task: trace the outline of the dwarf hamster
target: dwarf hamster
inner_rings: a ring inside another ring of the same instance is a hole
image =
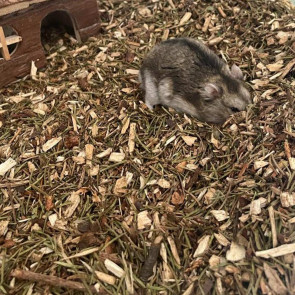
[[[171,107],[178,111],[189,114],[202,121],[219,124],[224,122],[231,114],[244,110],[251,101],[251,96],[243,81],[243,76],[242,72],[238,66],[234,65],[230,69],[220,58],[202,43],[190,38],[178,38],[164,41],[154,47],[144,60],[139,73],[139,79],[141,86],[145,92],[145,103],[151,109],[158,104]]]

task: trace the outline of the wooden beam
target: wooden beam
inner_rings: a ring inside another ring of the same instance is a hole
[[[10,60],[10,56],[8,48],[6,42],[6,40],[2,26],[0,26],[0,41],[2,45],[1,51],[3,56],[5,60]]]
[[[22,38],[21,37],[16,35],[11,35],[13,36],[6,37],[6,44],[7,46],[18,43],[22,41]],[[0,48],[2,48],[3,47],[1,41],[0,44]]]

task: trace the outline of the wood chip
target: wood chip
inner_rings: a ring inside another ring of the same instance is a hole
[[[244,247],[234,242],[232,242],[230,248],[226,253],[226,259],[233,262],[239,261],[245,258],[246,256],[246,251]]]
[[[105,266],[107,269],[109,271],[119,278],[123,278],[121,277],[125,276],[125,272],[122,268],[112,261],[108,259],[107,258],[104,262]]]
[[[0,223],[0,237],[4,236],[6,233],[8,229],[9,221],[7,220],[1,220]]]
[[[137,228],[140,230],[146,229],[150,227],[152,222],[151,218],[150,218],[147,210],[140,212],[137,217]]]
[[[273,247],[276,247],[278,244],[277,235],[275,219],[274,210],[273,206],[270,206],[268,209],[270,221],[271,227],[272,237],[272,241]]]
[[[58,218],[57,214],[51,214],[48,218],[49,222],[52,227],[54,227],[56,222]]]
[[[125,154],[123,153],[114,152],[110,154],[109,161],[112,162],[122,162],[125,158]]]
[[[163,179],[159,179],[157,182],[158,185],[163,188],[168,189],[171,187],[170,182],[166,181],[168,180]]]
[[[223,289],[221,277],[217,277],[216,284],[217,294],[223,295],[224,293],[224,289]]]
[[[164,243],[161,243],[160,252],[160,254],[163,260],[163,266],[162,277],[163,281],[169,281],[173,278],[173,274],[168,264],[167,253],[167,251],[165,247]]]
[[[91,127],[91,132],[93,137],[97,137],[98,133],[98,129],[99,131],[97,124],[93,124],[92,129]]]
[[[130,123],[130,119],[129,117],[125,117],[123,123],[124,121],[124,123],[122,127],[121,134],[125,134],[128,128]]]
[[[5,158],[9,157],[12,151],[11,152],[10,144],[6,144],[1,146],[0,147],[0,156],[1,158]]]
[[[255,254],[256,256],[266,258],[272,258],[281,256],[293,253],[295,252],[295,243],[291,244],[288,244],[282,245],[278,247],[267,250],[260,251],[256,251]]]
[[[211,235],[204,235],[198,242],[198,246],[194,253],[193,257],[196,258],[200,256],[201,256],[206,253],[209,248],[210,243]]]
[[[239,268],[232,265],[227,265],[224,267],[226,271],[227,272],[231,274],[238,274],[240,273],[240,269]]]
[[[216,45],[220,43],[223,39],[222,37],[217,37],[215,38],[214,38],[210,40],[209,40],[208,44],[212,46],[212,45]]]
[[[220,145],[220,144],[219,140],[215,138],[213,132],[211,135],[211,143],[218,149]]]
[[[98,175],[100,170],[100,166],[99,165],[95,165],[97,166],[94,166],[90,169],[88,170],[89,176],[96,176]]]
[[[295,157],[290,157],[288,158],[289,162],[289,163],[291,170],[295,170]]]
[[[279,80],[280,80],[284,79],[295,65],[295,58],[291,60],[285,67]]]
[[[75,163],[82,165],[86,162],[84,154],[83,156],[73,156],[72,158]]]
[[[254,169],[257,170],[266,166],[270,164],[266,161],[255,161],[254,164]]]
[[[192,283],[191,283],[187,289],[181,294],[183,295],[193,295],[194,293],[195,286],[194,282]]]
[[[131,123],[130,126],[129,138],[128,143],[129,153],[133,153],[135,147],[135,143],[136,129],[136,123]]]
[[[101,158],[103,158],[110,155],[112,151],[112,148],[110,148],[106,149],[106,150],[102,152],[97,155],[96,156],[96,157]]]
[[[169,29],[165,29],[162,36],[162,41],[166,41],[168,39],[170,31]]]
[[[226,18],[227,17],[221,6],[217,6],[219,7],[217,8],[220,14],[223,18]]]
[[[116,281],[116,278],[113,276],[107,274],[100,271],[95,271],[95,273],[98,279],[101,281],[111,285],[115,285]]]
[[[99,247],[95,247],[93,248],[87,249],[80,252],[74,255],[70,256],[64,259],[70,259],[83,257],[89,255],[98,251],[99,251],[100,248]]]
[[[272,72],[276,72],[280,70],[283,66],[283,61],[279,61],[279,62],[271,64],[266,65],[267,69]]]
[[[279,44],[283,44],[287,42],[290,36],[290,33],[288,32],[281,31],[277,33],[276,37],[279,41]]]
[[[290,207],[295,206],[295,193],[283,192],[280,194],[280,198],[282,206],[286,208]]]
[[[208,15],[210,16],[206,17],[202,30],[203,32],[207,32],[209,26],[212,18],[212,15]]]
[[[268,280],[268,283],[270,287],[275,293],[276,294],[280,295],[284,295],[288,294],[288,291],[286,287],[281,280],[277,272],[273,269],[266,263],[263,264],[265,274]]]
[[[212,255],[209,260],[209,265],[210,269],[217,271],[219,266],[221,265],[219,264],[224,264],[226,263],[226,259],[225,258],[214,255]]]
[[[35,80],[37,75],[37,68],[34,61],[32,61],[31,63],[31,67],[30,76],[33,77],[31,78]]]
[[[174,205],[179,205],[183,203],[184,201],[184,194],[181,193],[180,195],[178,192],[174,192],[172,196],[171,203]]]
[[[14,159],[10,158],[6,160],[6,161],[1,164],[0,165],[0,176],[4,176],[6,172],[7,172],[14,167],[17,163]]]
[[[127,293],[132,295],[133,293],[134,295],[134,279],[133,272],[131,264],[129,264],[129,272],[126,273],[125,280],[126,289]],[[125,261],[125,268],[128,269],[127,264]]]
[[[222,210],[212,210],[210,211],[213,216],[219,221],[223,221],[229,218],[229,214],[226,211]]]
[[[197,137],[187,136],[182,136],[182,138],[184,141],[188,146],[192,146],[197,139]]]
[[[46,152],[51,149],[59,143],[62,139],[61,137],[57,137],[53,138],[47,141],[42,147],[43,151]]]
[[[80,193],[84,191],[85,190],[81,189],[79,190],[71,193],[71,194],[67,199],[67,203],[71,204],[69,205],[68,206],[64,212],[64,217],[67,218],[71,217],[77,208],[80,203]]]
[[[93,156],[94,146],[91,144],[86,144],[85,147],[85,153],[86,165],[90,166],[91,168],[92,166],[92,162]]]
[[[192,13],[190,12],[186,12],[185,14],[181,19],[178,25],[181,26],[182,26],[187,23],[190,19],[192,15]]]
[[[175,4],[174,6],[173,0],[168,0],[168,2],[172,9],[176,9]]]
[[[253,200],[250,205],[250,214],[253,215],[259,215],[261,212],[261,203],[259,199],[255,200]]]
[[[175,141],[176,137],[177,136],[172,136],[172,137],[168,139],[165,143],[165,146],[169,145],[170,143]]]
[[[77,50],[72,51],[72,56],[75,57],[80,53],[84,51],[87,51],[88,50],[88,46],[87,45],[83,45],[82,47],[75,49]]]
[[[114,186],[114,191],[113,191],[115,195],[125,194],[128,191],[126,190],[127,184],[127,178],[124,176],[122,177],[116,181],[115,188]]]
[[[126,73],[132,75],[138,75],[139,74],[139,70],[133,69],[126,69]]]
[[[211,204],[213,202],[215,194],[216,194],[216,189],[212,188],[209,188],[207,192],[206,192],[204,196],[205,202],[205,204]]]
[[[178,252],[174,239],[170,236],[168,236],[167,239],[168,243],[169,243],[172,254],[177,264],[180,265],[181,261],[180,263],[180,258]]]
[[[151,10],[147,7],[146,6],[142,6],[138,8],[138,12],[141,16],[146,17],[150,17],[152,14]]]
[[[185,161],[181,162],[180,163],[176,165],[176,169],[179,173],[183,173],[184,172],[184,168],[186,167],[187,162]]]
[[[221,234],[214,233],[214,236],[219,243],[220,244],[223,246],[227,247],[230,243],[228,239],[226,238]]]

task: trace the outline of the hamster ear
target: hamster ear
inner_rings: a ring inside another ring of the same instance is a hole
[[[213,83],[207,83],[204,87],[203,92],[205,101],[206,100],[212,100],[218,98],[222,96],[222,89],[217,85]]]
[[[231,68],[231,74],[233,77],[233,78],[241,80],[244,80],[243,74],[241,70],[237,65],[233,64]]]

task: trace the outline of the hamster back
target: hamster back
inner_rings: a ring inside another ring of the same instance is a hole
[[[187,113],[203,121],[217,123],[223,123],[232,113],[243,110],[251,102],[250,95],[243,82],[243,76],[241,71],[237,66],[233,66],[231,70],[222,60],[203,44],[192,39],[186,38],[166,40],[156,46],[147,56],[143,62],[140,72],[140,79],[142,87],[145,91],[145,101],[150,110],[157,104],[162,104],[182,112]]]

